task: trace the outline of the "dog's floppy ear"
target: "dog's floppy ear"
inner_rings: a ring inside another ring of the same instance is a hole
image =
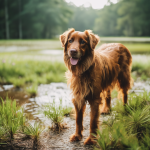
[[[93,34],[91,30],[86,30],[84,31],[85,33],[89,38],[90,46],[92,50],[94,50],[96,46],[99,42],[100,40],[98,36],[98,35]]]
[[[65,47],[65,45],[67,42],[68,38],[71,33],[75,31],[75,30],[76,29],[73,28],[69,29],[66,31],[61,35],[60,36],[60,40],[62,44],[62,47]]]

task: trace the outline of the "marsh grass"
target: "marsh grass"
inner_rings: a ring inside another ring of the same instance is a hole
[[[149,138],[150,140],[150,93],[144,92],[143,94],[137,95],[134,94],[130,95],[128,105],[123,106],[122,102],[118,102],[114,108],[112,108],[112,112],[111,115],[108,120],[103,122],[101,126],[102,130],[101,131],[97,131],[98,136],[97,141],[98,146],[103,150],[110,149],[114,150],[119,149],[130,149],[134,150],[138,149],[142,150],[143,149],[150,149]]]
[[[14,134],[15,134],[20,131],[21,131],[21,130],[25,123],[25,118],[23,114],[23,110],[19,108],[16,104],[16,101],[15,100],[13,101],[9,99],[8,100],[8,96],[5,101],[2,99],[1,98],[0,111],[0,139],[1,141],[5,141],[10,140],[10,141],[14,138]]]
[[[67,107],[63,108],[62,104],[62,100],[60,98],[60,102],[59,106],[56,106],[54,99],[53,102],[54,103],[46,104],[42,107],[44,107],[44,111],[43,112],[46,117],[50,119],[51,119],[52,123],[54,126],[54,128],[59,130],[60,131],[63,126],[62,123],[64,119],[64,116],[68,115],[68,113],[69,115],[72,109],[71,107]],[[53,126],[52,127],[53,129]]]
[[[38,85],[36,84],[34,84],[29,87],[25,88],[25,90],[30,97],[34,97],[37,96],[38,90]]]
[[[117,98],[118,94],[118,92],[114,89],[111,93],[111,98],[114,99],[112,98]]]
[[[44,127],[39,123],[35,122],[34,125],[32,125],[29,123],[26,124],[24,128],[23,133],[27,136],[28,136],[33,139],[33,149],[37,149],[38,141],[40,134],[44,131]]]
[[[66,70],[66,68],[64,64],[63,63],[46,61],[40,61],[42,62],[36,61],[27,60],[17,61],[17,60],[12,63],[7,60],[4,60],[6,61],[1,60],[0,61],[3,61],[3,62],[4,63],[0,63],[0,84],[12,84],[17,87],[23,87],[24,85],[31,84],[36,84],[56,82],[65,82],[65,79],[64,74]]]
[[[150,61],[146,62],[148,63],[138,62],[133,62],[132,66],[132,70],[133,74],[132,72],[132,76],[135,80],[137,77],[141,77],[142,80],[147,80],[147,78],[150,78]]]
[[[120,42],[127,47],[131,53],[132,54],[150,54],[150,43],[139,43],[141,42],[137,43],[134,43],[130,42],[132,43]]]
[[[144,38],[138,37],[140,38],[134,37],[100,37],[101,42],[100,43],[97,47],[102,44],[105,43],[115,42],[116,43],[123,43],[131,52],[132,53],[141,54],[146,53],[150,53],[150,42],[149,38]],[[29,50],[33,50],[50,49],[62,49],[59,39],[49,40],[44,40],[40,39],[38,40],[31,39],[29,40],[0,40],[0,46],[4,46],[5,47],[14,45],[18,46],[18,50],[20,46],[26,47],[28,51]],[[146,39],[145,41],[143,40]]]
[[[18,136],[18,132],[19,133],[23,134],[22,133],[28,137],[32,138],[33,140],[33,149],[37,149],[38,141],[40,134],[43,132],[44,128],[45,127],[41,126],[41,123],[39,123],[35,122],[33,126],[29,123],[27,121],[23,113],[23,109],[22,109],[16,105],[16,101],[14,99],[13,101],[7,97],[6,100],[1,99],[0,110],[0,145],[4,145],[3,144],[13,147],[12,141],[17,137],[22,138]]]
[[[67,107],[63,108],[62,112],[63,110],[63,115],[66,116],[70,116],[70,114],[73,108],[71,107]]]
[[[34,50],[49,49],[61,49],[61,44],[59,40],[60,39],[47,39],[49,40],[41,39],[24,39],[22,40],[0,40],[0,46],[5,46],[7,49],[7,46],[14,46],[14,45],[18,47],[18,49],[21,47],[26,47],[28,51],[29,50]]]

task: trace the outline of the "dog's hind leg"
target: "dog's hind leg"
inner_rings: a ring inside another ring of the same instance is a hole
[[[127,91],[123,91],[123,103],[124,105],[127,104]]]
[[[94,142],[95,137],[91,134],[96,134],[96,132],[99,127],[99,119],[100,113],[99,109],[100,111],[99,107],[100,101],[99,99],[95,100],[94,102],[90,103],[91,108],[90,119],[90,136],[84,141],[84,145],[88,145],[86,144],[90,145],[95,144],[95,140]]]
[[[110,90],[107,90],[106,94],[103,98],[103,104],[101,108],[100,109],[100,113],[103,114],[108,114],[110,112],[111,100],[111,94]]]
[[[117,85],[119,85],[119,89],[121,90],[123,98],[123,100],[122,100],[124,105],[127,104],[127,95],[128,91],[131,87],[132,83],[132,78],[131,78],[129,69],[125,69],[128,71],[124,72],[120,72],[119,77],[118,75],[118,80],[119,84]]]
[[[70,141],[78,141],[82,139],[83,124],[83,115],[86,107],[85,103],[79,111],[78,107],[74,104],[76,113],[76,130],[74,135],[73,133],[70,137]]]

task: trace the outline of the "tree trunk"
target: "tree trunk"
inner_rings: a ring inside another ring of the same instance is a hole
[[[19,34],[19,39],[22,39],[22,26],[21,15],[19,15]],[[21,0],[18,0],[19,6],[19,14],[21,13]]]
[[[9,29],[9,19],[8,21],[9,17],[8,12],[7,0],[5,0],[5,19],[6,33],[6,39],[9,39],[10,38]]]

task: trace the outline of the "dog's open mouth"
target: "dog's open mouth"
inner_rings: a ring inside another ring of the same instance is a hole
[[[71,57],[70,60],[71,64],[73,65],[77,65],[77,64],[79,60],[80,59],[76,58]]]

